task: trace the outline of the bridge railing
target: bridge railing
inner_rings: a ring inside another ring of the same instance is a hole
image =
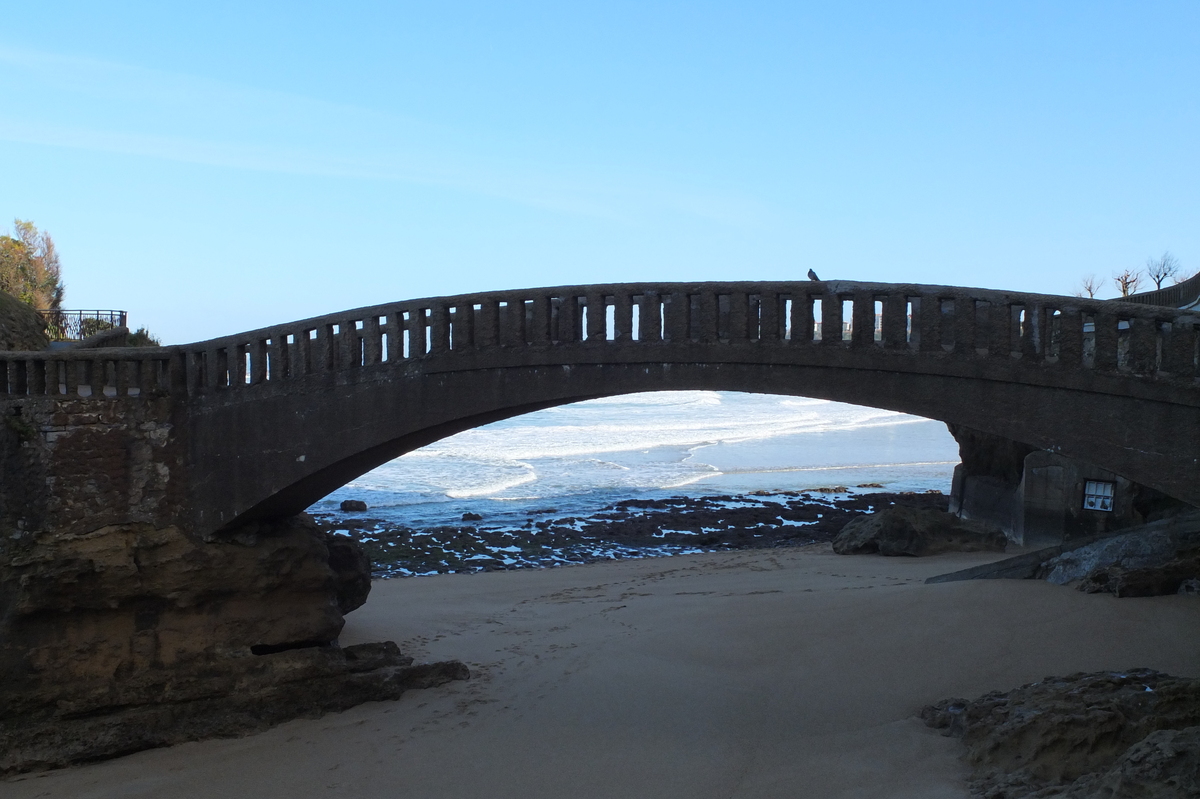
[[[0,352],[0,395],[16,395],[107,398],[160,396],[183,388],[179,356],[172,348],[119,348],[76,351]]]
[[[1200,272],[1172,286],[1131,295],[1123,299],[1129,302],[1141,304],[1166,306],[1178,308],[1187,307],[1192,305],[1200,300]]]
[[[132,350],[100,350],[56,359],[44,353],[0,353],[8,378],[0,393],[52,393],[131,396],[168,389],[196,394],[384,365],[399,365],[465,353],[518,348],[688,347],[697,345],[863,349],[944,359],[1005,359],[1045,369],[1081,369],[1196,385],[1200,315],[1169,308],[1111,301],[935,286],[806,281],[783,283],[620,284],[561,287],[413,300],[358,309],[174,348],[150,350],[158,355],[125,355]]]

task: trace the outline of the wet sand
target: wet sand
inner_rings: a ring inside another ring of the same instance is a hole
[[[296,721],[248,738],[194,743],[0,783],[2,797],[462,797],[687,797],[965,797],[959,743],[924,727],[913,714],[938,699],[1010,688],[1053,674],[1144,666],[1186,676],[1200,676],[1200,600],[1188,596],[1116,600],[1033,581],[979,581],[925,586],[925,577],[1001,558],[995,554],[949,555],[920,559],[836,556],[821,543],[810,547],[716,553],[558,568],[376,581],[368,604],[349,616],[342,643],[394,639],[419,660],[460,659],[470,664],[476,678],[313,720]]]

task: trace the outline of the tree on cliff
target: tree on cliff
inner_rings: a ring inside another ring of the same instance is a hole
[[[32,222],[15,219],[13,227],[13,235],[0,236],[0,290],[10,294],[39,310],[60,309],[65,289],[60,273],[60,264],[53,240],[49,234],[38,230]]]

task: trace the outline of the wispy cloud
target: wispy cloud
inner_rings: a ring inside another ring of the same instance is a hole
[[[522,149],[398,114],[180,74],[89,59],[0,47],[0,74],[7,73],[11,85],[23,86],[21,106],[0,107],[0,140],[150,158],[233,169],[442,187],[566,214],[633,222],[643,214],[675,213],[740,227],[756,227],[770,212],[755,200],[689,187],[613,164],[601,172],[576,166],[553,166],[516,154]]]

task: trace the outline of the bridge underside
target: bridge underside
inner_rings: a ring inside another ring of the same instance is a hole
[[[892,410],[965,426],[1100,465],[1186,502],[1200,505],[1200,467],[1193,455],[1195,441],[1200,440],[1200,408],[1064,387],[991,380],[975,375],[945,375],[834,366],[769,363],[648,362],[515,366],[445,371],[364,368],[351,379],[320,376],[290,383],[288,391],[256,398],[252,403],[224,402],[220,395],[198,398],[189,415],[189,459],[193,467],[192,518],[202,534],[251,520],[294,514],[363,473],[402,454],[467,429],[544,408],[600,397],[659,390],[724,390],[820,398]]]

